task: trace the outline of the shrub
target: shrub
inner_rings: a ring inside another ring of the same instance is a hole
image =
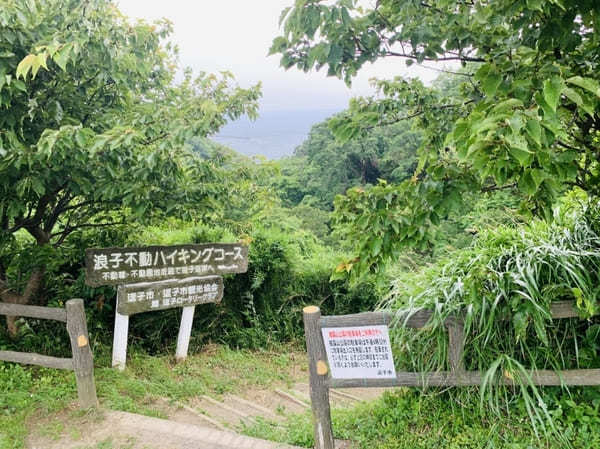
[[[528,385],[526,369],[564,369],[600,366],[600,348],[597,343],[600,332],[600,319],[591,317],[600,312],[600,236],[597,231],[600,207],[591,205],[585,208],[565,208],[558,210],[552,223],[536,220],[525,226],[514,227],[502,226],[481,233],[475,243],[468,248],[453,253],[452,257],[438,263],[419,273],[406,276],[397,281],[392,295],[384,305],[403,312],[427,309],[433,312],[429,325],[418,331],[400,330],[396,336],[396,345],[401,349],[410,349],[401,354],[401,365],[424,372],[446,369],[447,340],[444,322],[452,314],[464,315],[466,336],[465,361],[467,369],[485,371],[483,392],[494,409],[500,407],[498,391],[511,397],[515,390],[500,387],[499,379],[508,376],[517,380],[531,416],[542,423],[542,412],[533,405],[541,400],[538,390]],[[551,303],[559,300],[575,300],[582,319],[551,320]]]
[[[225,294],[221,303],[197,306],[191,345],[191,350],[210,341],[224,343],[234,347],[264,347],[276,343],[303,338],[301,309],[308,304],[319,304],[326,313],[349,313],[373,308],[378,300],[375,282],[367,282],[351,288],[345,281],[328,281],[339,255],[330,248],[325,246],[311,233],[272,224],[254,225],[246,239],[251,241],[249,251],[249,269],[247,273],[225,276]],[[78,297],[84,298],[91,340],[97,351],[105,351],[104,346],[111,346],[117,290],[113,287],[92,288],[85,285],[85,274],[83,264],[83,251],[89,247],[167,245],[187,243],[234,242],[240,239],[229,228],[205,223],[193,224],[171,220],[160,225],[145,227],[114,228],[110,230],[80,232],[72,236],[64,247],[55,256],[57,263],[48,276],[46,295],[51,306],[63,306],[67,299]],[[174,309],[136,315],[130,319],[130,343],[140,349],[154,353],[172,349],[176,341],[181,311]],[[23,320],[21,327],[21,339],[14,341],[0,337],[0,346],[20,350],[26,349],[53,355],[69,356],[70,347],[64,324],[40,320]]]

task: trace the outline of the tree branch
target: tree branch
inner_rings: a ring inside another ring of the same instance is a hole
[[[58,221],[60,215],[64,213],[66,206],[72,199],[70,192],[65,192],[64,196],[58,200],[52,212],[49,217],[46,221],[44,225],[44,230],[47,232],[51,232],[54,227]]]
[[[458,72],[442,69],[437,68],[420,64],[417,64],[421,67],[443,73],[451,74],[456,75],[468,77],[472,77],[475,75],[472,73],[466,73]]]
[[[578,151],[578,152],[582,150],[579,148],[574,147],[566,143],[561,141],[557,141],[557,144],[562,147],[568,149]]]
[[[425,57],[421,60],[428,61],[454,61],[477,62],[485,62],[485,59],[481,58],[472,57],[457,55],[459,56],[446,56],[437,58],[433,58]],[[402,57],[404,58],[418,60],[419,58],[415,55],[390,51],[386,51],[388,52],[383,56],[389,56]]]
[[[163,132],[163,133],[159,135],[154,138],[146,140],[147,141],[142,142],[143,145],[149,145],[165,138],[169,136],[170,134],[166,132]]]
[[[517,187],[517,183],[512,183],[502,186],[498,186],[494,184],[494,185],[483,187],[481,188],[481,192],[484,193],[509,189]]]
[[[97,228],[118,225],[124,225],[128,223],[125,221],[118,222],[92,223],[85,223],[77,225],[65,227],[62,231],[57,232],[50,235],[50,239],[60,236],[60,238],[52,245],[56,247],[61,245],[68,236],[73,232],[78,229],[87,228]]]

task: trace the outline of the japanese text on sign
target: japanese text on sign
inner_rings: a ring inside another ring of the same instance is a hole
[[[199,304],[220,302],[223,295],[223,282],[221,276],[208,276],[204,277],[196,277],[180,280],[174,280],[150,283],[142,283],[119,286],[117,298],[117,311],[124,316],[142,312],[179,307],[185,307]]]
[[[364,326],[337,328],[321,328],[332,377],[338,379],[346,379],[395,378],[396,375],[389,337],[388,327],[383,325]]]
[[[194,276],[213,275],[229,273],[241,273],[247,270],[248,261],[247,257],[248,247],[237,244],[209,244],[207,245],[184,245],[165,247],[158,246],[141,248],[118,248],[90,249],[86,250],[86,282],[91,286],[123,284]]]

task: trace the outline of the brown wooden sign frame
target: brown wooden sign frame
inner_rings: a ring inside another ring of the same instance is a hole
[[[318,307],[310,306],[303,310],[305,333],[309,365],[310,387],[310,395],[314,421],[315,449],[334,449],[334,441],[331,420],[329,392],[333,388],[353,388],[376,387],[481,386],[483,372],[465,370],[463,360],[465,337],[463,321],[458,318],[451,318],[446,321],[449,338],[448,362],[451,371],[426,373],[422,372],[397,372],[395,379],[331,379],[321,328],[328,328],[377,325],[387,325],[391,327],[402,326],[415,329],[425,327],[433,313],[424,310],[404,316],[388,312],[374,312],[337,316],[322,316]],[[600,386],[600,369],[583,369],[579,370],[552,371],[548,370],[532,370],[529,374],[533,384],[543,386],[575,385],[580,386]],[[562,301],[551,304],[552,319],[570,318],[577,317],[578,313],[573,301]],[[503,382],[508,385],[514,384],[514,379],[502,378]]]

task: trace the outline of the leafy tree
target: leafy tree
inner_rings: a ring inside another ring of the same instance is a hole
[[[348,141],[337,140],[330,128],[330,122],[335,122],[345,117],[346,113],[341,113],[330,120],[316,124],[312,128],[307,139],[296,149],[293,157],[281,160],[283,176],[279,189],[284,191],[284,196],[294,205],[299,204],[305,195],[311,195],[319,199],[319,207],[324,210],[331,210],[335,196],[346,192],[348,188],[378,183],[378,178],[397,182],[411,177],[416,165],[416,151],[420,142],[420,133],[411,128],[411,123],[402,123],[365,131],[364,135]]]
[[[158,213],[204,213],[209,207],[220,180],[212,165],[184,149],[184,142],[193,136],[204,136],[217,130],[228,121],[244,114],[256,115],[259,86],[246,90],[236,86],[230,73],[219,77],[205,73],[196,78],[187,69],[179,83],[174,82],[177,67],[176,50],[166,41],[172,28],[166,21],[151,24],[140,22],[133,24],[108,0],[0,0],[0,106],[4,111],[0,117],[0,297],[2,301],[26,304],[38,299],[46,268],[51,264],[54,248],[60,247],[77,230],[146,219]],[[9,331],[16,332],[13,319],[9,319]]]
[[[600,4],[593,0],[499,0],[492,3],[480,0],[464,1],[379,0],[369,7],[356,0],[298,0],[293,7],[282,12],[283,35],[275,39],[271,51],[282,54],[281,64],[286,68],[294,66],[304,70],[327,68],[329,74],[350,81],[365,64],[381,58],[404,58],[408,65],[430,61],[457,61],[464,69],[454,72],[459,86],[458,95],[435,86],[427,87],[417,80],[395,79],[376,83],[382,96],[354,100],[346,117],[333,123],[338,136],[347,139],[360,135],[369,128],[414,118],[424,132],[419,165],[413,178],[398,185],[381,185],[365,191],[356,191],[337,203],[339,221],[355,239],[360,257],[355,261],[358,271],[373,269],[377,263],[396,254],[401,246],[425,247],[439,220],[460,206],[466,193],[510,189],[522,195],[526,209],[538,213],[548,213],[559,191],[577,186],[595,197],[600,193],[600,85],[599,81],[600,37],[597,25],[600,15]]]

